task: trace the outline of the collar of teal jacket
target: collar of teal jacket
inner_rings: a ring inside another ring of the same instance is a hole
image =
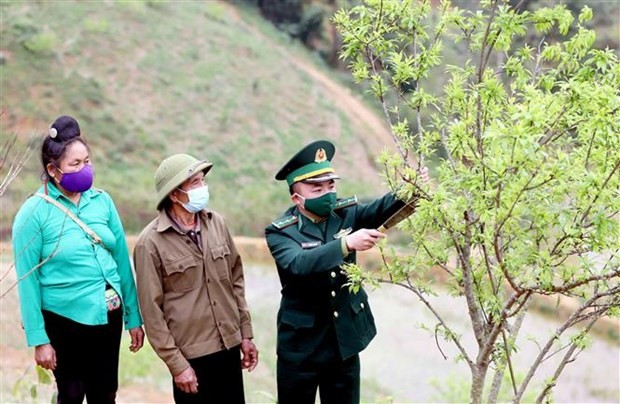
[[[48,195],[55,199],[59,200],[63,200],[65,205],[68,203],[73,205],[73,203],[54,183],[48,182],[38,191],[41,193],[47,191]],[[79,204],[80,207],[84,207],[90,203],[91,199],[100,195],[102,191],[96,188],[90,188],[90,189],[81,193]]]

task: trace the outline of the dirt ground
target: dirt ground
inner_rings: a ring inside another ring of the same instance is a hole
[[[469,371],[463,363],[455,361],[456,351],[449,343],[441,341],[439,346],[449,359],[444,359],[433,336],[421,328],[421,323],[434,328],[435,320],[408,290],[385,284],[380,289],[369,290],[370,300],[378,328],[378,336],[362,354],[362,396],[365,402],[384,402],[407,403],[451,401],[445,392],[468,384]],[[274,266],[262,259],[260,264],[246,264],[246,281],[247,299],[252,313],[257,344],[261,352],[259,367],[251,374],[245,374],[246,398],[249,403],[262,403],[275,402],[275,319],[279,301],[279,283]],[[566,368],[554,391],[555,403],[620,403],[620,347],[618,343],[595,337],[591,346]],[[26,373],[33,374],[32,350],[26,348],[20,325],[16,291],[14,289],[0,300],[1,325],[0,332],[0,402],[49,402],[42,397],[51,397],[52,386],[39,386],[38,399],[31,399],[27,391],[17,398],[12,392],[18,379]],[[147,362],[148,369],[136,369],[145,375],[121,384],[118,394],[118,403],[167,403],[172,402],[170,380],[164,365],[155,357],[152,362]],[[531,339],[546,335],[558,325],[553,319],[532,313],[526,319],[522,329],[516,363],[517,375],[522,377],[526,371],[525,365],[537,354],[537,345]],[[463,302],[442,294],[433,300],[446,319],[456,327],[467,349],[473,350],[473,340],[469,331]],[[246,262],[258,262],[266,248],[263,241],[239,238],[238,244]],[[7,274],[0,283],[2,293],[15,281],[4,251],[0,274]],[[544,380],[559,355],[543,365],[542,373],[535,377],[537,384]],[[132,366],[132,358],[121,355],[121,366]]]
[[[447,386],[449,382],[461,381],[468,383],[469,371],[465,364],[455,362],[457,352],[449,343],[441,341],[440,346],[449,359],[443,359],[433,336],[418,326],[423,323],[434,328],[435,322],[430,312],[417,301],[414,295],[402,288],[387,285],[369,292],[371,305],[374,312],[378,330],[378,336],[361,355],[362,365],[362,391],[370,385],[380,391],[388,391],[394,403],[425,403],[442,401],[434,383]],[[555,390],[555,403],[587,403],[620,402],[620,345],[596,338],[591,347],[580,356],[575,363],[568,365]],[[279,299],[279,285],[275,269],[269,266],[251,266],[247,272],[248,301],[252,310],[269,311],[274,319]],[[523,323],[517,366],[529,363],[537,352],[537,345],[526,338],[544,336],[558,325],[546,317],[530,314]],[[473,338],[467,330],[469,326],[463,303],[444,294],[432,300],[448,321],[456,326],[469,350],[473,350]],[[555,361],[550,359],[543,368],[548,373]],[[525,367],[520,367],[520,375],[525,376]],[[540,382],[545,376],[540,374],[536,379]]]

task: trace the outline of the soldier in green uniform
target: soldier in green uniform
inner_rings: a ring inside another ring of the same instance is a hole
[[[337,199],[335,180],[339,178],[330,164],[335,152],[335,146],[329,141],[315,141],[298,152],[277,172],[276,180],[286,180],[294,205],[265,229],[267,244],[276,263],[281,284],[281,303],[277,318],[277,378],[278,400],[280,404],[294,404],[315,403],[317,388],[322,403],[360,403],[360,367],[359,354],[370,342],[376,334],[374,319],[364,289],[354,295],[345,285],[347,278],[339,266],[356,261],[356,252],[370,249],[385,235],[375,229],[405,204],[390,193],[367,204],[359,204],[356,197]]]

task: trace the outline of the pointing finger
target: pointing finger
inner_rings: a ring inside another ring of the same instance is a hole
[[[368,233],[368,235],[372,237],[373,239],[382,238],[386,237],[386,234],[375,229],[370,229]]]

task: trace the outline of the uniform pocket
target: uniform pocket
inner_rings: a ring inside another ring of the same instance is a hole
[[[184,292],[201,286],[202,272],[202,267],[197,265],[196,258],[192,255],[170,260],[163,262],[165,275],[164,280],[164,285],[166,289],[178,292]]]
[[[373,333],[375,329],[374,319],[369,306],[366,293],[361,289],[358,293],[351,296],[350,306],[351,308],[354,327],[359,337],[363,337],[369,333]]]
[[[305,328],[309,328],[313,327],[315,317],[313,313],[300,312],[296,311],[287,310],[282,312],[282,316],[281,319],[282,323],[288,324],[295,329]]]
[[[278,352],[286,351],[287,352],[301,352],[308,351],[312,352],[318,341],[316,333],[314,329],[315,317],[314,313],[302,312],[291,310],[286,310],[281,312],[280,323],[278,327]]]
[[[229,270],[230,266],[229,262],[230,258],[230,250],[228,244],[222,244],[211,247],[211,251],[212,259],[214,263],[217,274],[220,279],[225,279],[229,278]]]

